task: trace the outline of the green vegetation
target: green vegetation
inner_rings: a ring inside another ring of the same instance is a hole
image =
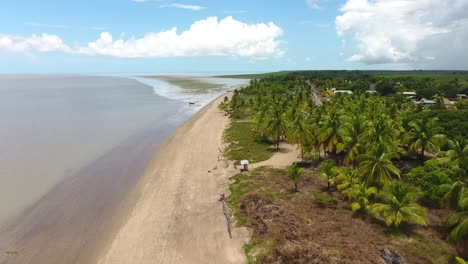
[[[398,181],[394,181],[386,186],[383,191],[380,192],[378,196],[382,202],[373,204],[369,207],[371,212],[378,215],[383,218],[387,226],[393,226],[398,227],[402,222],[415,223],[423,225],[427,225],[426,217],[427,215],[427,210],[415,202],[422,196],[422,193]]]
[[[266,160],[272,156],[273,152],[269,149],[271,145],[267,140],[253,132],[253,123],[251,122],[233,121],[225,132],[224,136],[225,140],[228,144],[228,146],[225,151],[225,156],[229,159],[237,162],[238,163],[242,160],[246,159],[252,162],[258,162]]]
[[[298,176],[296,164],[286,170],[265,170],[248,172],[249,178],[240,179],[248,188],[235,181],[233,191],[236,202],[231,203],[246,226],[256,229],[266,225],[269,231],[261,236],[254,235],[253,239],[268,240],[280,229],[273,221],[271,226],[259,214],[253,219],[254,210],[245,210],[246,199],[255,200],[256,210],[264,210],[259,200],[289,209],[295,208],[300,211],[289,211],[297,217],[304,217],[309,209],[303,201],[311,202],[319,209],[336,211],[344,208],[351,209],[350,217],[362,217],[362,221],[372,230],[376,230],[375,224],[385,222],[385,230],[400,232],[417,241],[416,250],[430,254],[427,250],[446,252],[439,257],[445,263],[454,255],[453,250],[435,236],[427,235],[432,232],[442,232],[441,237],[457,246],[463,256],[467,256],[460,245],[468,242],[468,207],[466,185],[468,170],[468,153],[465,109],[447,108],[441,95],[446,84],[463,91],[465,84],[458,79],[442,84],[424,79],[376,77],[376,72],[295,72],[272,75],[259,80],[252,80],[249,86],[234,92],[227,111],[231,114],[234,126],[245,124],[239,133],[250,135],[226,138],[231,143],[226,156],[234,160],[244,159],[250,153],[270,151],[271,147],[281,148],[280,141],[296,145],[301,153],[302,164],[309,164],[313,169],[306,169],[302,178]],[[396,93],[407,90],[411,83],[421,84],[435,94],[436,107],[423,107]],[[265,263],[278,254],[287,254],[278,249],[284,247],[274,242],[271,251],[258,260]],[[316,259],[340,258],[349,251],[331,246],[338,254],[317,253]],[[288,185],[272,175],[280,175],[284,179],[290,178],[294,181],[296,192],[288,192]],[[335,95],[327,90],[332,87],[343,89],[352,89],[356,93]],[[371,87],[376,87],[382,96],[374,96],[364,92]],[[317,92],[324,99],[322,104],[316,105]],[[311,248],[305,245],[295,247],[296,252]],[[308,185],[312,181],[319,185],[314,189]],[[239,129],[231,126],[226,135]],[[325,181],[311,180],[310,174]],[[314,217],[308,216],[303,221],[307,223]],[[450,229],[444,234],[444,222]],[[238,147],[255,142],[251,147]],[[232,158],[236,152],[241,153],[236,159]],[[249,221],[261,221],[255,225]],[[298,185],[302,191],[297,192]]]
[[[218,89],[223,87],[223,84],[218,84],[216,83],[203,81],[203,80],[196,77],[180,76],[153,75],[149,76],[140,76],[146,78],[150,78],[162,80],[174,85],[188,89],[189,89],[193,92],[198,93],[204,93],[210,89]]]
[[[298,167],[299,166],[295,163],[289,167],[287,171],[288,172],[288,176],[294,183],[294,188],[297,193],[298,191],[298,185],[297,185],[300,180],[303,173],[303,169]]]

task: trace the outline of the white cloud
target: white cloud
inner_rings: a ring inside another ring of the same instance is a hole
[[[71,52],[71,48],[63,43],[62,39],[57,36],[44,33],[45,34],[39,35],[34,34],[30,37],[17,36],[13,35],[0,35],[0,49],[4,49],[8,51],[19,52],[42,51],[40,52],[55,51]]]
[[[349,61],[357,61],[369,64],[404,63],[409,66],[418,65],[426,65],[431,67],[450,68],[456,67],[454,63],[468,67],[467,63],[462,62],[468,59],[464,45],[468,42],[468,0],[453,0],[449,1],[431,0],[348,0],[341,9],[343,14],[335,19],[337,35],[344,37],[352,36],[357,45],[357,53],[348,58]]]
[[[103,32],[97,40],[84,45],[69,47],[56,35],[43,34],[39,36],[35,35],[28,37],[5,35],[0,35],[0,49],[19,52],[34,51],[60,51],[64,52],[91,55],[101,55],[130,58],[186,57],[203,56],[235,56],[257,58],[265,58],[275,56],[281,56],[284,52],[279,48],[280,42],[279,38],[283,33],[282,29],[272,23],[246,24],[236,20],[231,17],[227,17],[219,21],[215,16],[195,22],[188,30],[178,33],[177,27],[166,31],[148,33],[142,38],[119,39],[115,40],[109,32]]]
[[[311,8],[314,9],[318,9],[320,8],[319,1],[320,0],[306,0],[307,5]]]
[[[163,7],[170,7],[174,8],[187,9],[195,11],[199,11],[207,8],[202,6],[196,5],[190,5],[174,3],[173,4],[165,5],[160,6]]]
[[[306,62],[310,62],[312,59],[310,57],[306,57],[305,60]]]

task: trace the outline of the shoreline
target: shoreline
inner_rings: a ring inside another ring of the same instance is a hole
[[[226,168],[220,152],[223,147],[222,135],[229,121],[223,113],[218,111],[217,106],[226,93],[205,106],[177,129],[158,147],[145,172],[127,196],[119,209],[121,218],[114,221],[124,224],[114,231],[114,236],[107,245],[103,245],[96,263],[204,263],[208,261],[220,263],[244,263],[246,259],[241,247],[249,240],[248,230],[240,228],[233,229],[233,239],[229,239],[226,224],[221,205],[218,201],[219,194],[227,191],[228,178],[237,172],[234,168]]]

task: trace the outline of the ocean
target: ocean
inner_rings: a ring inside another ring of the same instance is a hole
[[[205,105],[228,90],[234,89],[246,84],[246,80],[218,78],[200,75],[187,75],[190,79],[215,84],[206,89],[193,89],[189,86],[178,85],[156,78],[144,78],[137,74],[114,74],[105,76],[79,75],[0,75],[0,251],[13,252],[13,256],[3,255],[6,259],[14,260],[16,252],[25,249],[38,251],[27,255],[47,256],[47,249],[58,250],[56,243],[63,243],[64,257],[60,261],[72,260],[84,252],[91,255],[95,243],[102,239],[110,221],[120,209],[122,201],[144,172],[149,161],[160,143],[175,129]],[[73,239],[74,246],[65,245]],[[180,74],[170,77],[187,78]],[[41,243],[40,248],[33,243]]]

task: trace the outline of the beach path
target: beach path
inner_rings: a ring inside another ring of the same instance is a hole
[[[216,107],[222,98],[219,99],[207,106],[174,132],[159,148],[145,174],[140,181],[134,194],[136,202],[125,223],[100,257],[99,263],[246,263],[246,258],[242,251],[242,247],[249,238],[248,230],[236,227],[230,240],[227,230],[226,218],[223,214],[222,205],[218,200],[220,194],[225,192],[229,177],[237,172],[232,168],[225,168],[220,152],[222,145],[222,134],[229,121]]]

